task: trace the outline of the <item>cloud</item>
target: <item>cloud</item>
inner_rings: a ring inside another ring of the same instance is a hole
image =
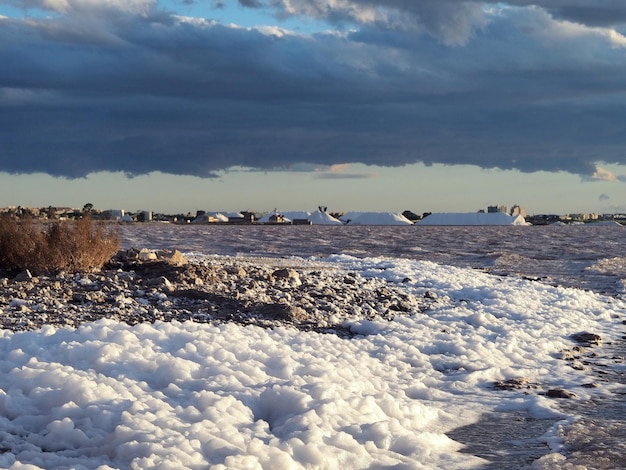
[[[335,180],[346,179],[367,179],[376,178],[378,174],[372,173],[322,173],[315,175],[316,178],[321,179]]]
[[[245,7],[256,8],[261,8],[262,6],[261,2],[258,0],[238,0],[239,4]]]
[[[54,176],[79,177],[98,171],[123,171],[132,176],[154,171],[210,177],[235,166],[264,171],[307,163],[310,168],[335,168],[319,175],[326,177],[368,177],[372,175],[337,171],[336,163],[397,166],[420,162],[427,164],[463,164],[523,171],[564,171],[592,178],[606,178],[595,163],[626,164],[623,111],[626,100],[623,83],[626,72],[620,33],[600,25],[575,24],[556,12],[566,4],[544,1],[544,8],[517,3],[515,7],[453,1],[327,1],[255,2],[255,8],[277,8],[285,14],[314,16],[357,26],[315,34],[296,34],[279,25],[252,27],[223,25],[209,19],[178,16],[149,1],[42,0],[17,3],[26,8],[46,8],[59,13],[48,17],[0,18],[0,171],[15,173],[45,172]]]
[[[612,173],[609,171],[602,168],[598,167],[592,176],[593,181],[594,180],[609,181],[614,182],[612,181],[617,181],[617,177]]]
[[[587,26],[615,26],[626,22],[626,4],[620,0],[606,0],[600,3],[595,0],[510,0],[506,2],[495,0],[479,1],[469,0],[285,0],[252,0],[250,5],[256,8],[263,7],[277,11],[277,16],[299,16],[321,18],[335,23],[375,24],[387,29],[417,30],[422,29],[448,45],[461,45],[467,43],[474,34],[482,30],[488,24],[490,12],[513,7],[541,9],[557,19],[564,20]],[[249,2],[240,0],[239,3],[245,6]]]
[[[585,25],[598,26],[611,26],[626,23],[626,4],[620,0],[606,0],[599,2],[592,0],[541,0],[537,1],[529,0],[510,0],[505,3],[510,5],[525,6],[530,6],[535,5],[548,11],[557,18],[564,19]]]
[[[320,179],[369,179],[377,177],[377,174],[369,172],[350,172],[351,164],[334,164],[324,169],[317,169],[315,176]]]
[[[350,164],[333,164],[335,165],[331,165],[328,169],[328,172],[337,173],[344,173],[350,168]]]
[[[309,17],[326,20],[332,23],[343,25],[374,25],[389,30],[420,32],[427,32],[447,45],[461,45],[466,43],[476,31],[482,29],[488,22],[481,4],[473,1],[409,0],[387,0],[383,1],[365,0],[253,0],[252,5],[255,8],[263,7],[275,10],[278,17],[292,16]],[[246,6],[248,2],[238,0],[241,5]]]
[[[600,195],[598,199],[600,201],[606,201],[610,199],[610,197],[606,194],[604,193]]]
[[[89,13],[108,11],[116,11],[134,14],[146,15],[157,7],[157,0],[109,0],[105,1],[97,0],[15,0],[8,2],[14,4],[25,11],[32,10],[38,10],[51,11],[64,14]]]

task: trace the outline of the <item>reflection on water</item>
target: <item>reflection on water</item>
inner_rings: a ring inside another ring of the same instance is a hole
[[[501,413],[491,413],[483,415],[479,422],[459,428],[446,434],[452,439],[465,445],[462,452],[474,455],[484,459],[488,462],[480,470],[517,470],[531,464],[551,451],[542,436],[555,424],[556,420],[550,419],[534,419],[524,412],[503,412]]]
[[[588,469],[601,470],[626,469],[626,362],[626,342],[617,344],[610,344],[592,351],[586,364],[591,367],[591,378],[602,387],[613,387],[612,392],[602,396],[594,396],[592,400],[564,399],[560,404],[565,413],[580,416],[574,423],[560,426],[559,436],[563,439],[564,447],[558,454],[552,454],[543,436],[559,421],[552,419],[534,419],[524,412],[487,413],[476,423],[453,430],[447,436],[465,445],[462,451],[482,458],[488,461],[480,470],[514,470],[526,468],[537,470],[584,470]]]
[[[506,413],[490,413],[482,416],[479,422],[456,429],[448,433],[449,437],[465,445],[462,451],[483,458],[488,462],[480,470],[513,469],[531,468],[537,470],[584,470],[588,469],[601,470],[626,469],[626,353],[626,343],[622,342],[592,349],[584,363],[590,367],[590,378],[601,387],[613,390],[603,395],[595,396],[590,400],[564,399],[560,404],[565,413],[580,416],[575,422],[567,425],[561,425],[558,435],[562,438],[565,447],[556,454],[552,454],[543,436],[559,421],[548,419],[533,419],[524,412]]]
[[[580,414],[582,418],[569,427],[564,429],[564,438],[567,446],[565,454],[567,458],[565,462],[575,468],[589,468],[604,470],[622,469],[626,468],[626,389],[626,343],[622,342],[604,346],[598,351],[590,365],[598,383],[602,385],[611,384],[623,385],[614,389],[611,395],[595,397],[592,402],[580,402],[568,403],[568,409]]]

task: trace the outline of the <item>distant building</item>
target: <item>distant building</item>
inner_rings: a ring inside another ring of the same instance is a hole
[[[287,220],[284,215],[276,213],[270,215],[268,223],[271,224],[283,224],[288,222],[288,218]]]
[[[507,206],[499,205],[501,206],[497,206],[493,205],[495,206],[488,206],[487,211],[489,213],[497,213],[501,212],[504,213],[508,213],[508,209]]]
[[[193,224],[202,224],[217,223],[221,221],[213,214],[206,213],[205,211],[197,211],[196,216],[196,217],[191,220],[192,225]]]
[[[119,220],[123,218],[126,212],[122,209],[108,209],[110,210],[106,210],[102,211],[102,218],[105,220]]]
[[[245,211],[241,213],[244,217],[244,222],[247,223],[254,223],[257,218],[257,216],[254,212],[246,211]]]
[[[516,216],[520,215],[525,218],[527,215],[526,210],[522,207],[516,204],[515,203],[511,209],[510,215],[515,217]]]
[[[140,211],[137,215],[137,221],[142,222],[151,222],[152,220],[152,212],[150,211]]]
[[[576,214],[570,214],[569,217],[572,220],[583,221],[594,220],[598,220],[598,215],[594,213],[588,214],[590,213],[578,213]]]

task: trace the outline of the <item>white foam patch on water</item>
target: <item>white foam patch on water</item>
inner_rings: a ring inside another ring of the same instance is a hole
[[[0,467],[13,468],[31,464],[34,468],[207,468],[473,468],[483,461],[460,453],[461,445],[445,435],[448,430],[476,421],[481,413],[493,410],[525,410],[535,417],[563,417],[554,400],[535,393],[493,391],[492,385],[495,380],[526,376],[534,383],[571,390],[583,399],[595,391],[579,387],[589,380],[586,371],[575,370],[560,358],[560,352],[572,346],[569,334],[586,329],[610,339],[616,314],[624,311],[624,304],[586,291],[546,286],[535,282],[496,277],[465,269],[446,267],[427,262],[333,256],[327,261],[335,267],[382,279],[418,297],[428,290],[439,297],[429,310],[399,317],[392,321],[356,321],[346,325],[358,335],[353,339],[283,328],[269,329],[231,324],[159,323],[130,326],[105,319],[73,330],[48,327],[36,332],[0,332]]]

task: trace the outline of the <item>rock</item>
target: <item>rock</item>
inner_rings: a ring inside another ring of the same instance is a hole
[[[88,294],[84,293],[74,293],[72,297],[72,302],[83,304],[89,301],[90,300]]]
[[[300,322],[308,319],[308,313],[301,307],[280,303],[276,303],[274,304],[268,305],[262,309],[263,315],[268,318],[284,321]]]
[[[18,312],[27,313],[31,312],[30,307],[29,308],[30,303],[28,300],[15,298],[16,299],[14,299],[10,301],[9,306],[14,308],[14,310]]]
[[[178,250],[159,250],[156,254],[158,259],[164,261],[168,264],[172,266],[178,267],[187,265],[188,261],[186,257]]]
[[[159,276],[161,277],[150,279],[148,279],[145,283],[146,286],[155,287],[159,287],[164,288],[167,290],[172,290],[173,288],[172,283],[164,276]]]
[[[281,281],[285,281],[293,286],[297,286],[301,285],[300,277],[297,271],[290,269],[283,268],[285,269],[278,269],[272,273],[272,277]]]
[[[389,307],[390,310],[398,312],[409,312],[412,310],[412,306],[409,302],[405,301],[399,301],[399,302],[391,304]]]
[[[225,270],[228,274],[236,276],[239,278],[244,278],[248,275],[247,274],[246,270],[241,267],[237,266],[230,266],[225,268]]]
[[[519,378],[514,378],[503,380],[498,381],[494,383],[493,388],[496,390],[519,390],[526,389],[537,388],[537,386],[531,383],[528,378],[524,377],[517,377]]]
[[[138,254],[138,258],[142,261],[149,261],[156,260],[158,255],[154,252],[146,248],[142,248]]]
[[[286,279],[299,277],[298,273],[295,271],[290,269],[284,268],[283,269],[279,269],[274,271],[271,275],[275,278],[279,278]]]
[[[387,299],[391,297],[392,295],[390,290],[385,287],[378,288],[376,292],[380,300],[381,299]]]
[[[31,273],[27,268],[26,270],[18,274],[14,279],[15,281],[19,282],[28,281],[32,279],[33,277]]]
[[[597,383],[593,383],[593,382],[591,383],[586,383],[581,385],[581,387],[586,388],[599,388],[599,385]]]
[[[544,394],[548,397],[553,398],[564,398],[569,399],[577,397],[578,396],[574,393],[563,389],[558,388],[556,389],[550,389]]]
[[[593,333],[585,332],[581,332],[570,335],[570,338],[579,343],[587,345],[598,345],[602,342],[602,338],[598,335]]]

